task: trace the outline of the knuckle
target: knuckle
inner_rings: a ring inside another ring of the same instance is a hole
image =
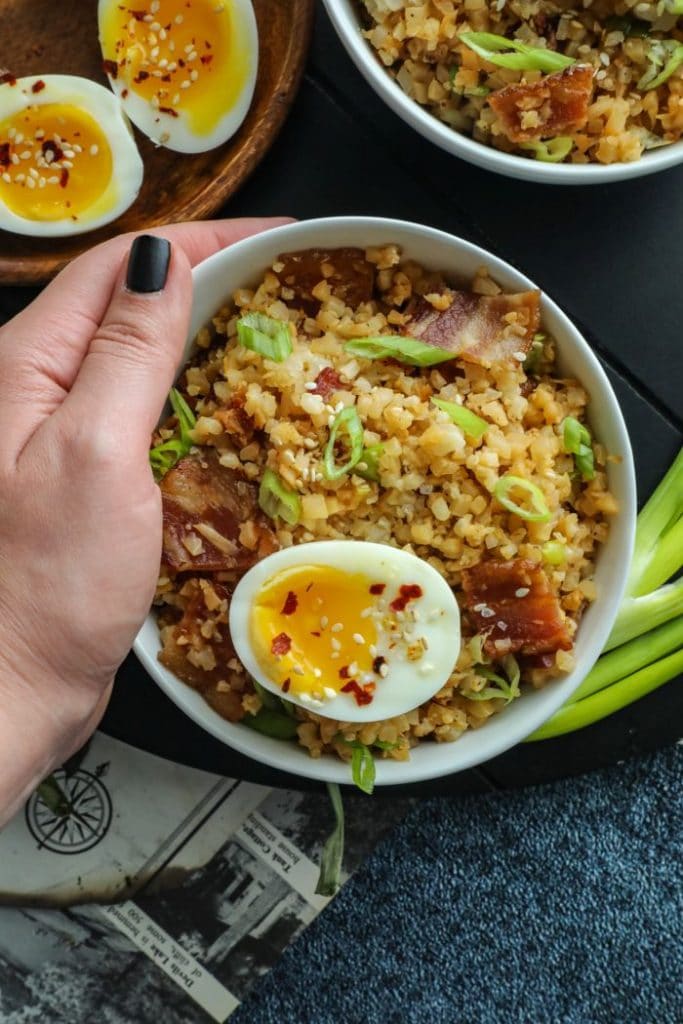
[[[158,350],[155,340],[155,331],[145,316],[141,316],[132,322],[112,321],[104,323],[99,329],[91,347],[91,352],[105,354],[110,357],[137,365],[148,364]]]

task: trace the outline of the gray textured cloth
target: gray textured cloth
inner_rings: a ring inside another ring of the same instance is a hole
[[[376,850],[323,915],[298,940],[231,1019],[236,1024],[475,1024],[679,1024],[683,1019],[683,900],[682,815],[683,747],[678,746],[653,756],[628,762],[605,771],[540,788],[478,797],[427,800]]]

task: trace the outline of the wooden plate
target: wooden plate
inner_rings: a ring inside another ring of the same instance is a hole
[[[96,231],[65,239],[40,239],[0,232],[0,285],[43,283],[76,256],[101,241],[119,233],[173,222],[207,217],[219,209],[257,165],[276,136],[293,101],[302,74],[312,30],[315,0],[253,0],[258,23],[260,51],[258,80],[251,108],[239,132],[220,148],[198,155],[182,155],[154,146],[135,129],[135,135],[145,166],[144,184],[135,203],[119,219]],[[18,75],[62,73],[80,75],[106,85],[98,41],[96,3],[56,3],[52,0],[0,0],[0,22],[3,40],[9,44],[0,51],[0,64]]]

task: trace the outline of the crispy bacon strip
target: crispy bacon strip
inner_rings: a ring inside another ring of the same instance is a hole
[[[339,248],[335,249],[313,249],[281,254],[277,262],[284,265],[277,273],[280,283],[294,292],[294,300],[310,315],[315,315],[321,303],[311,293],[322,280],[328,281],[333,295],[355,310],[358,305],[371,299],[373,293],[375,268],[365,257],[364,250],[356,248]]]
[[[572,645],[564,614],[543,570],[530,561],[519,559],[508,561],[490,559],[463,571],[463,585],[465,604],[470,621],[478,633],[486,636],[484,651],[493,658],[518,652],[527,655],[535,655],[570,649]]]
[[[245,571],[258,560],[277,549],[278,545],[269,522],[258,507],[258,486],[240,478],[235,472],[220,465],[216,451],[206,448],[200,455],[190,455],[180,460],[163,478],[160,485],[163,507],[163,541],[162,564],[176,571]],[[248,548],[240,537],[241,528],[249,524],[250,541]],[[199,538],[203,549],[197,554],[190,553]]]
[[[518,354],[527,352],[540,323],[540,292],[536,290],[519,293],[484,296],[472,292],[447,290],[447,294],[452,300],[450,306],[442,311],[436,310],[424,297],[413,299],[407,313],[409,318],[403,329],[404,333],[436,347],[448,350],[462,360],[485,366],[511,360]]]
[[[593,68],[589,65],[573,65],[560,71],[543,77],[536,82],[512,84],[492,93],[488,101],[501,122],[505,135],[513,142],[531,141],[569,133],[582,127],[586,123],[593,85]]]

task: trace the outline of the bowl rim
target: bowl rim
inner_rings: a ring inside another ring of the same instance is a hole
[[[495,757],[521,742],[553,714],[577,688],[598,657],[610,631],[624,592],[634,543],[636,508],[635,470],[629,438],[620,407],[607,376],[588,343],[558,305],[541,290],[543,321],[550,315],[561,328],[567,344],[577,347],[600,390],[590,401],[607,402],[621,457],[619,471],[621,476],[619,530],[607,539],[616,537],[609,555],[616,566],[617,581],[603,597],[607,611],[594,631],[598,635],[589,646],[586,664],[569,689],[565,684],[570,677],[562,677],[537,692],[547,694],[544,707],[527,709],[520,723],[494,742],[484,740],[464,755],[462,744],[467,733],[452,743],[436,745],[459,750],[457,765],[430,766],[430,759],[399,761],[378,758],[376,786],[405,785],[464,771]],[[218,252],[193,269],[194,294],[219,271],[221,281],[223,264],[238,264],[245,253],[263,250],[263,267],[281,251],[284,243],[290,248],[325,244],[309,236],[324,233],[329,240],[337,239],[337,245],[355,243],[338,240],[344,230],[367,238],[363,244],[358,237],[355,245],[374,244],[372,237],[395,241],[405,249],[411,237],[457,250],[458,259],[470,258],[490,269],[494,277],[514,279],[514,287],[533,288],[538,286],[509,263],[473,243],[434,228],[398,219],[360,216],[342,216],[295,222],[279,226],[242,240]],[[242,725],[228,722],[217,714],[198,693],[158,663],[159,631],[152,608],[134,642],[133,650],[148,673],[167,696],[201,728],[240,753],[284,772],[323,782],[350,783],[348,764],[330,757],[312,758],[302,747],[260,735]],[[188,339],[188,347],[207,318],[194,309]],[[217,310],[230,289],[224,286],[213,307]],[[485,727],[469,734],[485,738]]]
[[[354,0],[322,0],[328,15],[339,38],[353,62],[369,84],[390,109],[422,136],[444,150],[480,168],[513,178],[540,183],[562,185],[586,185],[628,180],[668,169],[683,162],[683,139],[645,154],[637,161],[608,164],[584,164],[544,163],[501,151],[472,139],[447,125],[408,96],[391,77],[362,34],[360,23],[354,12]]]

